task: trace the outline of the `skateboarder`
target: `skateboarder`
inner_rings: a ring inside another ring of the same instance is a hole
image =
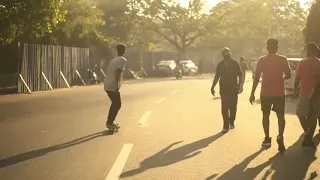
[[[120,91],[121,83],[124,71],[126,66],[127,60],[123,57],[125,53],[126,49],[126,46],[121,44],[122,45],[117,45],[116,50],[117,48],[117,57],[111,60],[107,69],[106,78],[104,84],[104,89],[107,93],[111,101],[111,105],[109,111],[107,122],[106,124],[107,128],[119,128],[119,126],[118,125],[114,123],[116,117],[121,107],[121,100]]]
[[[214,96],[215,92],[214,88],[219,81],[220,88],[221,104],[221,110],[223,118],[224,123],[222,133],[227,133],[231,129],[235,129],[235,124],[234,124],[236,117],[238,97],[238,94],[243,91],[243,74],[240,67],[239,63],[231,58],[231,53],[229,48],[224,48],[222,51],[223,60],[219,63],[218,63],[214,80],[211,88],[211,92]]]

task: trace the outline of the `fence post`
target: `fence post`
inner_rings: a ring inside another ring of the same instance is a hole
[[[86,86],[86,84],[82,78],[79,72],[77,71],[79,70],[75,70],[77,74],[81,80],[84,86],[85,84]]]
[[[30,94],[32,93],[32,92],[25,81],[21,74],[19,74],[19,76],[25,86]]]
[[[70,86],[62,72],[61,70],[60,73],[60,74],[64,80],[68,88],[70,88]]]
[[[48,80],[43,72],[42,71],[42,75],[45,80],[49,86],[50,89],[53,90],[52,86]]]
[[[100,69],[101,72],[106,79],[106,75],[104,71],[102,70],[104,69]]]

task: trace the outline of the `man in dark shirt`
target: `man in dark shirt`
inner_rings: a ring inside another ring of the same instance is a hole
[[[243,81],[245,81],[246,75],[246,71],[248,70],[248,66],[244,59],[244,57],[241,57],[240,60],[240,65],[243,75]]]
[[[236,117],[238,97],[238,94],[243,91],[243,74],[241,69],[239,63],[231,58],[231,53],[229,48],[224,48],[222,51],[223,60],[217,65],[215,77],[212,85],[211,90],[212,94],[215,95],[215,91],[214,88],[219,81],[221,101],[221,110],[223,118],[224,123],[222,132],[227,133],[231,129],[235,129],[234,122]]]

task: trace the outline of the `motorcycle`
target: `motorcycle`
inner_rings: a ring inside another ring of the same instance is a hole
[[[97,75],[93,70],[89,69],[87,70],[88,76],[88,82],[91,84],[100,84],[100,81]]]
[[[177,79],[182,79],[182,70],[180,69],[176,69],[174,73],[175,73],[176,80]]]

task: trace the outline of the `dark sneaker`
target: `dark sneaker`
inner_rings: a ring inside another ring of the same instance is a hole
[[[234,124],[230,124],[230,129],[235,129],[235,125]]]
[[[278,147],[278,151],[282,153],[283,152],[286,150],[284,143],[283,137],[282,136],[278,136],[277,139]]]
[[[107,128],[119,128],[119,125],[114,123],[110,124],[107,123]]]
[[[224,128],[222,131],[222,133],[226,133],[230,130],[225,128]]]
[[[265,147],[271,147],[271,137],[267,138],[267,136],[262,143],[262,146]]]

